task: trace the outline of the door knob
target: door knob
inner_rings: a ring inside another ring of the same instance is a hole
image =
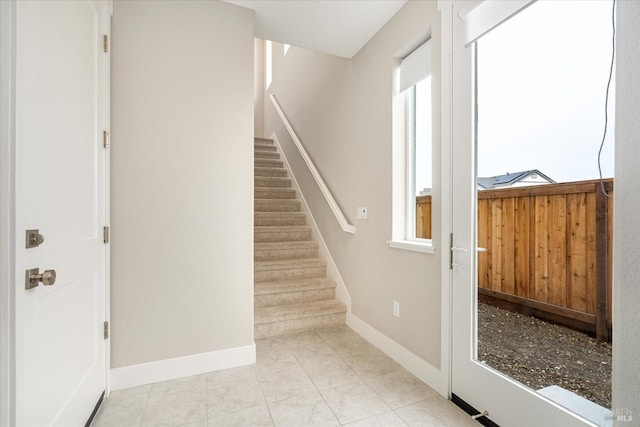
[[[56,270],[46,270],[42,273],[39,272],[39,268],[34,269],[26,270],[25,275],[25,289],[30,289],[38,286],[40,281],[44,286],[49,286],[54,284],[56,280]]]

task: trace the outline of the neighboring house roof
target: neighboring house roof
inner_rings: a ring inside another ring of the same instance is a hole
[[[491,189],[512,186],[518,182],[521,181],[534,174],[550,183],[554,183],[556,182],[536,169],[513,173],[507,173],[507,174],[490,177],[477,177],[477,185],[482,189]]]

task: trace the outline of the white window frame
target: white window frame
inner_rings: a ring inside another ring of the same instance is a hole
[[[415,175],[415,128],[412,116],[415,114],[415,97],[416,89],[415,84],[402,92],[398,93],[400,89],[399,79],[396,79],[398,89],[394,101],[394,113],[401,117],[394,117],[394,126],[403,128],[394,132],[394,156],[402,157],[402,159],[394,160],[394,167],[393,176],[394,180],[393,189],[394,193],[393,202],[392,240],[388,241],[388,245],[392,248],[435,254],[435,250],[432,239],[417,238],[416,236]],[[433,91],[431,91],[432,115],[433,120]],[[433,154],[433,140],[431,140],[431,148]],[[432,74],[430,68],[428,74]],[[397,73],[401,73],[398,68]]]

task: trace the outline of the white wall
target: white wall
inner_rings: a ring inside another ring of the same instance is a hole
[[[112,53],[112,273],[111,278],[112,368],[249,345],[253,342],[253,11],[221,2],[205,1],[114,1]]]
[[[268,98],[265,104],[265,134],[277,133],[296,176],[351,296],[354,315],[436,367],[440,367],[440,256],[389,248],[386,242],[391,239],[392,209],[392,128],[393,72],[398,63],[394,56],[411,45],[416,46],[431,31],[434,41],[434,71],[439,69],[439,30],[437,26],[436,2],[409,2],[394,16],[372,40],[351,60],[292,47],[285,58],[281,44],[274,43],[274,63],[273,82],[268,92],[274,93],[313,160],[349,221],[357,227],[355,236],[342,231],[279,121]],[[368,206],[368,220],[356,220],[357,206]],[[434,74],[434,105],[439,104],[439,78],[437,70]],[[439,242],[439,212],[434,212],[434,241]],[[439,115],[434,115],[434,141],[440,141]],[[400,302],[400,318],[392,317],[393,300]],[[439,203],[438,178],[434,182],[434,203]],[[438,159],[439,147],[434,147],[434,156]],[[439,172],[439,165],[435,165],[435,177]]]
[[[640,63],[640,2],[620,1],[617,5],[617,49],[616,100],[615,195],[613,317],[613,405],[614,415],[626,415],[629,410],[634,422],[620,422],[615,425],[638,425],[640,421],[640,359],[638,355],[640,348],[640,334],[638,330],[640,323],[640,272],[638,234],[640,227],[640,170],[637,165],[640,154],[640,85],[638,78]]]

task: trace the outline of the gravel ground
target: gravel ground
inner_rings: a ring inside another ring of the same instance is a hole
[[[606,408],[611,408],[611,365],[612,349],[610,344],[598,342],[588,335],[534,318],[500,309],[486,304],[478,303],[478,359],[535,390],[552,385],[557,385],[584,397]]]

